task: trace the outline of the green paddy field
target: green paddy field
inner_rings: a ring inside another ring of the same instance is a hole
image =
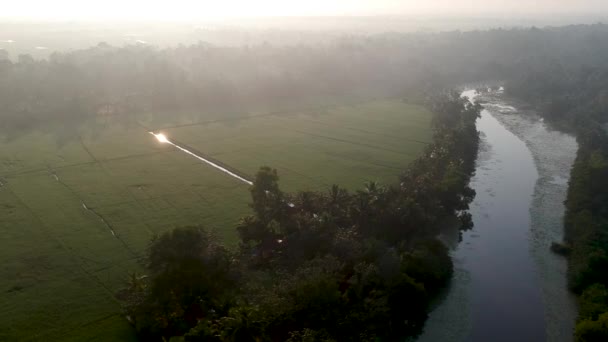
[[[189,146],[251,177],[264,164],[279,170],[282,189],[286,191],[307,190],[323,191],[335,183],[353,190],[370,180],[389,183],[431,142],[431,114],[424,108],[399,101],[384,100],[317,110],[238,117],[227,120],[170,121],[155,126],[142,120],[143,126],[123,126],[106,117],[82,129],[79,134],[60,139],[55,133],[33,131],[11,140],[0,140],[0,304],[3,308],[0,318],[0,341],[41,340],[107,341],[134,339],[130,327],[120,313],[120,304],[114,297],[129,273],[140,269],[140,261],[152,236],[179,226],[199,224],[216,231],[228,246],[236,246],[235,222],[248,213],[249,194],[247,185],[166,144],[160,144],[148,131],[161,132],[174,141]]]

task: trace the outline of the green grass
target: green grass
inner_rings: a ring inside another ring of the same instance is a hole
[[[222,123],[198,125],[161,130],[167,135],[250,175],[254,174],[261,165],[268,165],[278,169],[281,177],[281,184],[285,190],[324,189],[335,183],[351,188],[360,187],[365,181],[374,180],[393,183],[397,174],[418,156],[430,138],[429,125],[430,115],[422,108],[397,102],[383,101],[354,106],[339,107],[335,110],[292,115],[251,118],[226,125]]]
[[[119,303],[113,298],[129,272],[140,269],[139,260],[153,235],[182,225],[199,224],[215,229],[228,245],[236,244],[235,222],[248,212],[248,186],[167,145],[160,144],[142,128],[126,128],[103,121],[92,126],[78,138],[58,139],[56,135],[33,132],[13,141],[4,141],[0,148],[0,211],[0,265],[0,340],[101,340],[128,340],[133,338],[131,330],[119,311]],[[296,114],[251,117],[228,121],[161,129],[165,134],[252,176],[262,164],[279,169],[283,189],[289,191],[309,189],[322,190],[335,183],[354,189],[367,180],[393,182],[397,174],[418,156],[430,139],[430,114],[422,108],[395,101],[379,101]]]

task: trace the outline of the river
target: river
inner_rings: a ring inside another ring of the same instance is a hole
[[[477,125],[482,140],[475,173],[470,185],[478,192],[470,210],[475,228],[462,234],[462,242],[448,242],[452,247],[451,253],[455,267],[454,276],[445,297],[431,313],[424,332],[417,341],[571,341],[577,304],[566,288],[566,262],[564,258],[552,254],[549,249],[552,241],[562,241],[563,229],[562,223],[569,173],[578,147],[574,137],[551,129],[532,112],[519,109],[519,105],[504,98],[501,91],[483,95],[484,108]],[[471,98],[481,97],[474,91],[465,91],[462,95]]]

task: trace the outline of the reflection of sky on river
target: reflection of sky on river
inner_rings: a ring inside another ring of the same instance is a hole
[[[478,125],[479,129],[486,134],[486,142],[491,148],[492,156],[477,167],[484,169],[484,174],[477,175],[472,183],[478,194],[471,209],[475,224],[475,228],[464,236],[465,245],[454,253],[455,258],[464,259],[465,266],[471,274],[471,287],[472,341],[544,341],[544,314],[539,283],[537,277],[536,266],[529,253],[530,216],[529,212],[535,183],[538,177],[532,156],[525,144],[501,125],[488,111],[484,111]]]
[[[478,193],[471,207],[475,228],[463,234],[463,241],[452,253],[455,265],[455,275],[445,301],[432,313],[421,341],[545,341],[545,316],[540,282],[536,263],[530,252],[531,228],[530,209],[538,176],[533,157],[525,143],[508,130],[492,115],[499,111],[511,111],[510,106],[501,104],[492,107],[487,106],[478,122],[478,128],[482,134],[482,144],[475,177],[472,181],[472,186]]]
[[[550,252],[550,244],[555,241],[563,241],[563,216],[565,211],[564,202],[566,198],[571,167],[574,162],[578,146],[575,138],[553,129],[541,120],[532,112],[526,112],[525,115],[496,114],[495,117],[512,132],[524,141],[533,154],[539,177],[535,187],[535,191],[531,211],[531,251],[536,263],[543,292],[547,338],[548,341],[571,341],[577,312],[576,300],[567,289],[566,277],[567,265],[566,259]]]

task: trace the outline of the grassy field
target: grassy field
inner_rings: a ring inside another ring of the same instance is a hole
[[[0,228],[2,232],[0,258],[0,340],[96,340],[103,341],[133,339],[131,330],[119,313],[119,303],[113,298],[129,272],[140,269],[139,261],[153,235],[182,225],[199,224],[215,229],[228,245],[236,244],[235,223],[248,212],[248,186],[165,144],[160,144],[143,127],[127,128],[102,120],[79,136],[58,140],[56,135],[35,132],[0,144]],[[323,190],[334,183],[353,189],[370,180],[393,182],[397,174],[419,155],[431,138],[429,113],[422,108],[396,101],[377,101],[357,105],[281,115],[265,115],[205,123],[166,124],[158,129],[176,142],[184,143],[248,175],[253,175],[260,166],[269,165],[279,170],[282,188],[288,191],[308,189]]]

